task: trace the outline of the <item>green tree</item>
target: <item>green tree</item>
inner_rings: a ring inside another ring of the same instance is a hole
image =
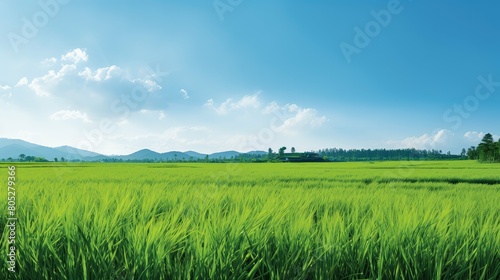
[[[495,161],[496,148],[497,148],[492,135],[493,134],[487,133],[482,139],[480,144],[478,146],[479,161],[484,162],[491,162]]]
[[[496,144],[495,155],[495,161],[500,162],[500,138],[499,138]]]
[[[478,158],[478,152],[475,146],[470,146],[472,147],[468,148],[467,153],[467,158],[473,160],[477,160]]]
[[[268,159],[272,159],[273,157],[273,152],[272,148],[269,148],[268,151]]]
[[[283,158],[284,156],[284,151],[286,150],[286,146],[285,148],[284,146],[280,148],[279,151],[279,158]]]
[[[58,158],[56,158],[58,157],[54,158],[54,162],[58,162]]]
[[[461,155],[462,158],[465,158],[467,154],[466,150],[464,149],[466,148],[463,148],[460,155]]]
[[[291,148],[291,153],[295,153],[295,151],[296,151],[294,147]]]
[[[20,154],[19,157],[20,162],[21,161],[25,161],[26,157],[26,155],[24,154]]]

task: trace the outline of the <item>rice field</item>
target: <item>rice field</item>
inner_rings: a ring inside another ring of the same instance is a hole
[[[500,279],[500,164],[480,164],[474,161],[457,161],[407,162],[212,164],[197,163],[171,164],[114,164],[92,163],[68,164],[60,163],[16,164],[16,205],[17,213],[16,242],[16,272],[8,272],[6,264],[0,271],[0,279],[328,279]],[[0,194],[0,207],[7,209],[7,165],[2,163],[0,179],[5,182]],[[8,228],[4,226],[0,248],[5,261],[9,251]],[[7,215],[1,215],[2,224],[7,224]]]

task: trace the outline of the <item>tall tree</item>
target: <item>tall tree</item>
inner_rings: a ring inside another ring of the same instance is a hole
[[[463,148],[460,155],[461,155],[462,158],[465,158],[467,153],[465,149],[466,148]]]
[[[296,149],[295,151],[295,147],[292,147],[291,149],[291,153],[295,153]]]
[[[19,156],[19,160],[22,161],[24,161],[26,157],[26,155],[24,154],[20,154]]]
[[[284,152],[286,149],[287,148],[283,146],[283,148],[282,146],[279,150],[279,157],[282,158],[284,157]]]
[[[488,133],[482,138],[482,140],[480,144],[479,144],[477,149],[479,154],[479,161],[484,162],[491,162],[495,161],[496,147],[492,134]]]

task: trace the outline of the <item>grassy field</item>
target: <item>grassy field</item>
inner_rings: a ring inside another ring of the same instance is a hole
[[[229,164],[66,164],[62,163],[16,164],[16,205],[17,209],[16,246],[16,273],[9,272],[6,266],[0,270],[0,279],[176,279],[500,279],[500,165],[464,161],[412,162]],[[4,181],[0,194],[0,205],[7,213],[7,164],[2,164],[0,179]],[[6,261],[8,251],[8,228],[4,228],[0,248]],[[7,216],[2,214],[1,222],[7,225]]]

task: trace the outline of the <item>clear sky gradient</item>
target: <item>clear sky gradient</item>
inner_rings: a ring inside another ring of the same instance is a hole
[[[0,3],[0,137],[22,139],[51,147],[68,145],[107,154],[124,154],[147,148],[160,152],[194,150],[207,153],[225,150],[250,151],[293,146],[299,151],[333,147],[352,148],[402,148],[435,149],[459,153],[461,149],[477,144],[486,131],[499,136],[500,74],[500,3],[496,1],[365,1],[353,4],[349,1],[222,0],[218,1],[97,1],[63,0],[20,1],[7,0]]]

